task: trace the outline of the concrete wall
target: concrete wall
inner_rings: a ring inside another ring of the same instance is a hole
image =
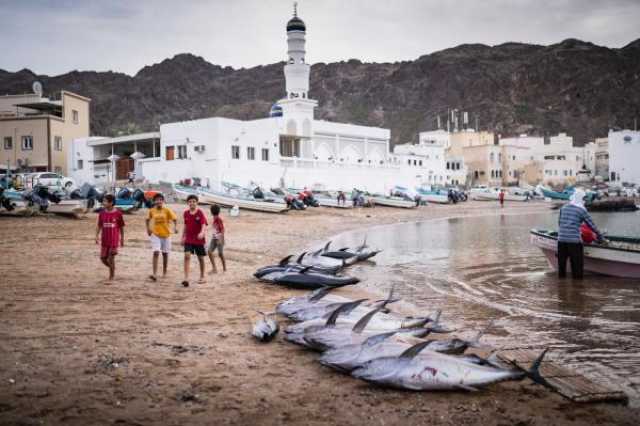
[[[19,160],[24,164],[27,160],[30,167],[47,167],[48,163],[47,140],[47,125],[48,117],[21,118],[6,120],[0,120],[0,163],[2,168],[6,168],[9,163],[11,168],[15,168]],[[22,150],[22,136],[31,136],[33,140],[33,150]],[[4,137],[12,137],[12,149],[4,149]]]

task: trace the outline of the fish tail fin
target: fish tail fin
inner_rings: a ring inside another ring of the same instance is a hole
[[[309,301],[311,301],[315,302],[322,299],[323,298],[328,294],[331,289],[331,287],[322,287],[320,288],[315,290],[311,293],[309,297]]]
[[[541,353],[534,361],[529,369],[525,372],[526,376],[535,382],[542,385],[547,387],[552,388],[552,387],[540,373],[539,369],[543,360],[543,359],[547,352],[549,348],[545,348]]]

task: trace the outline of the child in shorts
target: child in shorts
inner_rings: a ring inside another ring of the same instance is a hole
[[[159,256],[162,252],[163,262],[163,279],[167,275],[168,257],[171,250],[171,234],[170,223],[173,222],[173,232],[177,234],[177,216],[172,210],[164,205],[164,197],[162,193],[158,193],[153,196],[154,207],[149,209],[146,224],[147,232],[149,236],[153,253],[152,267],[154,272],[148,277],[153,282],[157,281],[157,275]]]
[[[103,208],[98,215],[95,240],[98,245],[101,241],[101,248],[100,259],[105,266],[109,269],[109,277],[105,284],[112,284],[115,274],[115,257],[118,253],[118,247],[124,247],[124,229],[125,223],[121,212],[115,208],[115,198],[112,194],[108,194],[103,197]]]
[[[198,197],[192,194],[187,197],[188,208],[183,212],[184,226],[182,237],[182,243],[184,247],[184,279],[181,284],[185,287],[189,287],[190,259],[192,253],[197,256],[200,269],[200,276],[199,283],[205,283],[205,265],[204,261],[205,251],[205,236],[207,224],[206,217],[202,210],[198,208]]]
[[[208,249],[208,254],[212,267],[211,274],[217,273],[217,270],[214,259],[214,252],[217,250],[224,272],[226,272],[226,263],[223,252],[225,241],[225,230],[223,222],[220,216],[220,206],[215,204],[210,208],[213,218],[212,222],[213,224],[213,234]]]

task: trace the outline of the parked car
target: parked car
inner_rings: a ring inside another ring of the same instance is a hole
[[[52,188],[64,188],[65,190],[69,190],[76,186],[74,180],[57,173],[47,172],[43,172],[41,173],[36,173],[29,176],[29,178],[33,183]]]

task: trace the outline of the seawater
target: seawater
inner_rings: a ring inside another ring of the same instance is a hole
[[[384,292],[395,286],[397,294],[425,313],[441,309],[443,322],[457,328],[456,333],[470,338],[479,330],[487,329],[483,342],[498,349],[518,347],[550,348],[549,356],[597,381],[604,382],[626,392],[634,406],[640,406],[640,281],[587,274],[583,280],[559,279],[540,251],[529,243],[529,229],[534,228],[556,229],[558,212],[544,214],[502,215],[458,218],[398,224],[345,233],[334,238],[333,248],[359,245],[366,236],[369,247],[384,249],[372,262],[355,265],[349,273],[362,278],[365,286]],[[632,213],[598,213],[592,215],[598,227],[612,235],[640,236],[640,212]]]

